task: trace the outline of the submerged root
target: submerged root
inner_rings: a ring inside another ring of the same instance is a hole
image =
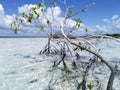
[[[58,54],[59,52],[59,50],[55,47],[51,45],[49,49],[47,44],[39,53],[40,55],[43,54]]]

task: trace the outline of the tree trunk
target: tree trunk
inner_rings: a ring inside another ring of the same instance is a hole
[[[115,76],[115,71],[113,70],[111,70],[111,72],[108,83],[107,88],[107,90],[113,90],[113,84]]]
[[[85,79],[86,75],[83,79],[82,84],[82,90],[86,90],[86,77]]]
[[[52,35],[48,36],[48,54],[50,54],[50,46],[51,40],[51,36]]]

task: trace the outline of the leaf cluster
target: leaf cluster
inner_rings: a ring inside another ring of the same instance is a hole
[[[74,19],[75,23],[76,21],[76,26],[78,26],[78,28],[81,27],[82,20],[80,19]]]

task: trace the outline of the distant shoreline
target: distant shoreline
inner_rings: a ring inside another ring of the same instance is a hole
[[[48,38],[48,36],[0,36],[0,38]],[[120,38],[120,34],[105,34],[103,35],[110,36],[116,38]],[[71,36],[67,36],[71,39],[73,39],[83,37],[87,37],[85,36],[77,36],[79,37]],[[58,39],[56,38],[64,37],[60,35],[60,36],[55,34],[54,36],[53,34],[53,38]],[[94,38],[99,38],[99,36],[93,36],[91,37],[91,35],[88,37]]]

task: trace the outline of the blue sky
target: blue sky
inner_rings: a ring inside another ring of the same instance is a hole
[[[81,19],[82,19],[83,22],[86,26],[91,27],[89,26],[93,27],[97,26],[102,28],[106,25],[109,25],[109,20],[112,24],[112,21],[111,20],[114,15],[116,15],[119,20],[118,16],[119,18],[120,14],[120,0],[67,0],[67,4],[68,6],[70,5],[74,5],[73,10],[79,10],[85,6],[89,4],[95,2],[93,3],[97,3],[95,5],[90,8],[84,13],[80,14],[76,16],[75,17],[75,18],[78,17]],[[18,7],[21,7],[27,4],[29,5],[30,4],[37,4],[41,2],[43,0],[0,0],[0,4],[1,4],[4,10],[4,15],[7,15],[12,16],[14,14],[18,15]],[[50,0],[45,0],[48,6],[50,5]],[[58,4],[62,7],[60,8],[63,9],[61,4]],[[119,31],[120,33],[120,30]]]
[[[86,13],[78,15],[76,16],[79,17],[83,20],[85,24],[90,25],[94,25],[98,24],[103,25],[106,23],[102,22],[103,17],[104,18],[110,18],[115,14],[120,15],[120,0],[67,0],[68,5],[74,5],[75,8],[73,9],[78,10],[91,3],[95,2],[96,4],[96,5],[90,8],[86,11]],[[17,14],[18,14],[18,7],[19,7],[26,4],[37,4],[41,2],[43,0],[0,0],[1,5],[2,4],[6,14],[10,14],[10,15],[14,13]],[[49,3],[49,0],[46,0],[47,3]]]

